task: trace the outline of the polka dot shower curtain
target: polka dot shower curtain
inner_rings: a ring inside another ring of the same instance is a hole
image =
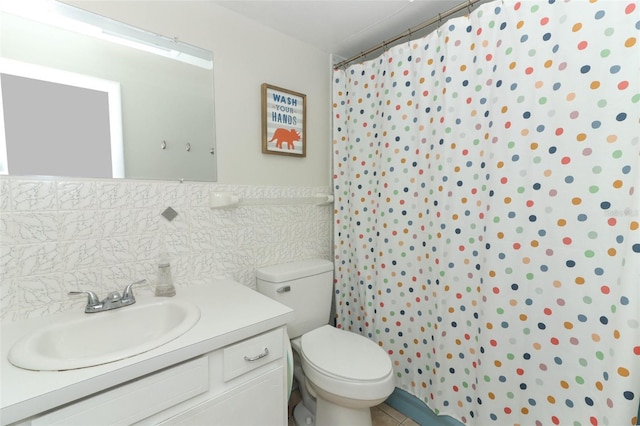
[[[388,352],[394,364],[397,386],[418,397],[439,414],[448,414],[469,425],[635,425],[640,389],[640,206],[637,184],[640,176],[640,5],[630,0],[501,1],[485,3],[466,17],[450,20],[426,37],[395,46],[376,59],[334,72],[334,144],[336,307],[337,326],[368,336]]]

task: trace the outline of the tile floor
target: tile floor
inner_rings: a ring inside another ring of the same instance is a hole
[[[383,403],[371,409],[373,426],[419,426],[419,424],[404,415],[385,403]],[[294,426],[293,418],[291,414],[292,407],[294,407],[300,400],[299,392],[293,391],[291,396],[290,401],[288,426]]]
[[[419,426],[419,424],[410,418],[407,417],[390,406],[384,403],[372,408],[372,420],[373,426]]]

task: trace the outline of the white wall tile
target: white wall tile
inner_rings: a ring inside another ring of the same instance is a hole
[[[58,238],[58,229],[56,212],[42,211],[44,212],[19,212],[0,214],[0,245],[7,246],[5,245],[26,244],[40,242],[55,242]]]
[[[0,179],[0,211],[8,211],[10,208],[10,184],[9,180],[5,179]]]
[[[163,205],[162,200],[161,183],[156,183],[134,182],[130,184],[133,208],[147,208],[160,207]]]
[[[3,261],[10,263],[0,269],[13,272],[13,277],[26,277],[43,274],[48,274],[62,271],[62,265],[58,253],[58,243],[44,243],[40,244],[17,245],[10,247],[9,256],[3,257]]]
[[[96,181],[67,181],[58,183],[58,208],[62,210],[89,209],[95,209],[97,206],[96,185]]]
[[[101,277],[101,267],[90,267],[92,268],[65,271],[62,276],[62,283],[64,287],[64,293],[68,293],[70,291],[83,291],[92,290],[97,292],[99,291],[103,292],[103,289]]]
[[[100,225],[99,214],[94,210],[63,210],[58,212],[59,234],[58,239],[61,241],[78,240],[94,238],[100,234]]]
[[[67,293],[72,290],[95,290],[102,298],[108,291],[121,290],[128,284],[141,279],[147,279],[136,291],[153,293],[159,256],[162,251],[169,253],[174,281],[177,288],[219,277],[230,277],[254,289],[256,267],[316,257],[330,259],[332,211],[330,207],[281,203],[286,198],[310,197],[330,189],[321,187],[276,187],[199,183],[154,182],[119,180],[26,179],[2,177],[0,181],[0,279],[2,322],[9,322],[70,309],[81,309],[87,301],[82,297],[70,297]],[[250,199],[252,203],[229,209],[209,209],[209,194],[213,191],[229,191]],[[161,214],[169,206],[179,214],[173,221],[166,220]]]
[[[104,261],[104,264],[109,265],[115,265],[123,263],[132,262],[135,258],[132,241],[132,237],[128,236],[121,236],[123,237],[106,238],[101,240],[100,243],[101,256]]]
[[[11,192],[12,210],[17,211],[40,210],[53,210],[57,209],[57,201],[56,182],[51,180],[42,180],[40,181],[26,180],[24,181],[11,181]]]
[[[58,244],[59,262],[62,262],[62,269],[66,271],[79,269],[102,265],[104,261],[99,245],[98,240],[92,239],[83,240],[63,241]]]
[[[130,186],[128,182],[123,182],[108,180],[101,181],[96,184],[97,207],[103,209],[127,209],[131,207],[132,199]]]
[[[133,229],[131,230],[133,235],[158,234],[161,230],[160,226],[161,214],[163,210],[158,209],[140,208],[132,210],[132,215]]]
[[[99,222],[99,235],[102,237],[114,237],[130,235],[132,233],[133,223],[132,217],[133,213],[131,210],[124,208],[117,209],[101,210],[96,218]]]

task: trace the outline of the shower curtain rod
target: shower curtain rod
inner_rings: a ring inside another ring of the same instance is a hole
[[[478,3],[484,0],[468,0],[463,3],[459,4],[448,10],[433,17],[414,27],[410,28],[404,32],[395,36],[388,40],[382,42],[364,51],[357,55],[355,55],[334,65],[334,69],[338,69],[360,58],[363,58],[372,53],[380,49],[385,48],[389,45],[397,41],[410,36],[415,33],[435,23],[438,23],[456,13],[466,8],[470,10],[471,7],[477,3]]]

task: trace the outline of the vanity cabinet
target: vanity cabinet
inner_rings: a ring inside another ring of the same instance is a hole
[[[168,425],[182,424],[192,426],[217,425],[287,425],[288,347],[286,325],[293,317],[292,309],[230,279],[218,279],[181,288],[175,297],[198,306],[201,317],[189,331],[157,348],[121,360],[95,366],[64,371],[33,371],[16,367],[8,361],[8,351],[20,338],[56,321],[66,321],[77,316],[73,313],[63,313],[3,325],[0,334],[0,426],[15,425]],[[137,304],[153,303],[154,297],[140,295]]]
[[[55,425],[159,425],[287,425],[287,360],[284,327],[275,329],[249,338],[209,353],[122,384],[50,411],[17,424],[34,426]]]

